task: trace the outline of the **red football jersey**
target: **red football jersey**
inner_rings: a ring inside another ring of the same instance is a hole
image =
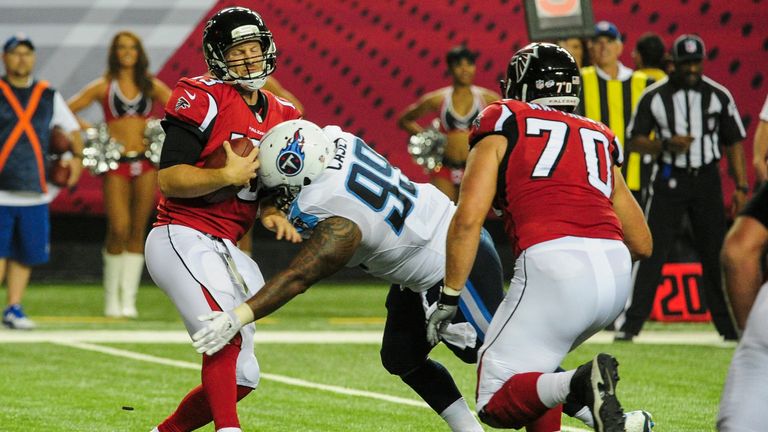
[[[566,236],[613,239],[623,239],[621,224],[613,209],[611,198],[613,190],[613,168],[624,162],[621,148],[613,132],[605,125],[583,117],[540,105],[507,99],[493,103],[485,108],[473,125],[469,140],[471,146],[490,134],[504,135],[508,141],[507,151],[499,167],[499,177],[495,204],[503,213],[505,228],[515,248],[516,255],[529,247],[542,242]]]
[[[194,78],[182,78],[175,87],[165,109],[166,115],[196,127],[208,139],[195,166],[201,167],[205,158],[226,141],[240,137],[250,137],[256,144],[271,127],[284,121],[301,118],[301,112],[287,101],[262,90],[267,99],[266,118],[260,118],[255,115],[234,87],[214,78],[203,76]],[[257,215],[258,207],[255,191],[245,188],[235,197],[218,203],[208,204],[199,199],[161,198],[158,208],[157,226],[171,223],[187,226],[208,234],[236,242],[249,230]]]

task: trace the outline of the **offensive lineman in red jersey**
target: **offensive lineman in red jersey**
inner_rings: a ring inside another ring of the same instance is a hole
[[[259,204],[256,191],[250,185],[256,175],[258,146],[243,158],[233,152],[227,140],[248,136],[256,145],[269,128],[283,121],[300,118],[302,113],[288,102],[260,89],[276,64],[276,49],[271,33],[259,15],[246,8],[235,7],[221,10],[208,21],[203,34],[203,51],[211,76],[180,80],[169,99],[163,124],[166,134],[158,175],[159,183],[163,196],[158,207],[158,219],[148,237],[145,250],[147,267],[155,283],[170,297],[180,314],[190,335],[203,328],[198,318],[216,311],[230,310],[258,291],[265,284],[258,265],[236,247],[236,243],[248,230],[259,215]],[[253,352],[254,326],[248,326],[217,354],[202,356],[202,384],[190,391],[173,413],[153,431],[177,432],[194,430],[213,421],[217,431],[241,432],[235,404],[258,385],[260,370]],[[278,233],[276,237],[298,242],[301,238],[282,213],[269,206],[262,206],[261,217],[264,226]],[[214,204],[200,197],[227,186],[243,186],[236,196]],[[227,154],[226,163],[222,168],[203,168],[204,159],[223,145]]]
[[[506,98],[487,107],[476,120],[470,136],[471,149],[457,209],[448,231],[445,286],[437,309],[428,320],[428,338],[435,342],[437,329],[456,312],[457,298],[472,265],[482,224],[493,201],[503,212],[506,230],[516,249],[515,275],[504,301],[495,314],[479,356],[478,368],[477,409],[483,422],[498,428],[523,428],[538,432],[559,431],[562,405],[566,400],[588,406],[598,432],[624,432],[623,410],[615,394],[618,362],[609,354],[600,354],[575,370],[553,373],[568,352],[611,322],[623,309],[631,288],[631,260],[651,255],[651,236],[640,209],[621,176],[622,152],[613,133],[604,125],[570,113],[579,102],[580,76],[574,60],[566,51],[552,44],[536,43],[523,48],[512,57],[501,90]]]

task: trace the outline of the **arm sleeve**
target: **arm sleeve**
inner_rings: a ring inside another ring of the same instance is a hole
[[[188,124],[180,121],[171,117],[167,117],[161,122],[166,135],[162,149],[159,167],[162,169],[181,164],[194,165],[199,159],[205,144],[205,140],[200,134],[196,133],[196,129]]]
[[[50,127],[59,126],[67,132],[73,132],[81,130],[76,118],[69,108],[61,94],[57,91],[54,91],[53,100],[53,115],[50,123]]]

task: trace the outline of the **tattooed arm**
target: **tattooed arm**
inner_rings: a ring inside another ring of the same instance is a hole
[[[320,222],[314,229],[309,240],[305,241],[297,256],[292,260],[288,268],[275,275],[259,292],[242,304],[229,311],[213,311],[197,318],[206,325],[192,335],[193,345],[198,352],[213,355],[225,346],[243,326],[267,315],[279,308],[297,295],[305,291],[314,283],[336,272],[349,261],[360,243],[362,235],[357,225],[346,219],[339,217],[333,217]]]
[[[261,290],[246,302],[253,312],[253,320],[257,320],[271,313],[299,294],[307,290],[311,285],[324,278],[333,274],[343,267],[351,258],[359,245],[362,235],[357,225],[348,219],[337,217],[333,217],[320,222],[314,229],[310,238],[304,242],[302,247],[288,267],[269,280]]]

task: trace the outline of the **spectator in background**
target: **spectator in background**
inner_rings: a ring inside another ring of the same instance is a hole
[[[726,237],[721,256],[725,277],[726,292],[729,297],[738,330],[741,334],[741,339],[734,354],[721,398],[717,427],[720,432],[762,431],[768,421],[768,369],[768,289],[764,283],[761,262],[768,247],[768,186],[764,183],[736,220]]]
[[[655,81],[659,81],[667,76],[666,72],[668,64],[668,59],[664,42],[658,34],[651,32],[647,32],[640,37],[636,43],[635,48],[632,52],[632,57],[637,71],[645,74]]]
[[[136,298],[144,266],[143,250],[147,224],[156,204],[157,186],[157,169],[147,158],[144,137],[146,122],[152,110],[153,102],[165,105],[171,92],[167,86],[149,73],[147,56],[138,35],[122,30],[113,37],[109,50],[106,72],[103,76],[91,82],[67,102],[75,114],[97,101],[101,106],[111,137],[123,145],[123,152],[117,168],[105,174],[103,178],[103,198],[107,221],[107,232],[103,254],[103,281],[105,293],[105,307],[104,312],[107,317],[137,318]],[[80,124],[85,128],[91,126],[81,119]]]
[[[669,78],[656,84],[643,93],[629,128],[633,148],[657,156],[658,171],[652,185],[646,215],[653,237],[654,248],[651,257],[637,264],[632,301],[626,312],[626,317],[615,339],[629,341],[638,334],[651,311],[662,268],[672,247],[684,215],[689,214],[695,239],[695,247],[701,260],[705,291],[702,292],[718,332],[727,340],[735,339],[736,335],[723,294],[719,259],[726,228],[726,219],[718,162],[721,156],[721,144],[725,148],[732,177],[736,184],[731,208],[736,213],[743,207],[749,190],[742,144],[745,133],[735,102],[726,88],[703,75],[704,43],[697,35],[683,35],[676,39],[672,47],[674,69]],[[657,135],[652,139],[650,135],[654,130]]]
[[[50,226],[48,205],[53,197],[46,183],[46,156],[49,150],[49,141],[52,127],[58,126],[71,135],[73,158],[68,161],[70,173],[67,185],[72,186],[78,181],[82,167],[82,142],[78,133],[79,125],[59,92],[49,87],[48,82],[35,80],[32,75],[36,60],[35,47],[27,35],[19,34],[8,38],[3,47],[3,60],[5,74],[0,81],[0,194],[0,284],[5,279],[8,290],[7,307],[3,310],[2,323],[12,329],[32,329],[36,324],[26,316],[21,304],[31,273],[32,266],[47,262],[49,258]]]
[[[588,51],[586,48],[586,41],[580,38],[574,37],[562,39],[556,41],[557,45],[567,50],[573,57],[580,69],[591,64]]]
[[[623,48],[622,38],[617,26],[607,21],[600,21],[595,26],[595,33],[590,42],[590,55],[593,65],[581,69],[583,93],[577,112],[589,118],[603,123],[610,127],[626,151],[626,160],[622,169],[627,185],[635,198],[642,206],[650,180],[652,157],[642,158],[639,153],[626,148],[626,128],[642,92],[651,81],[647,75],[628,68],[619,61]]]
[[[469,149],[467,142],[470,127],[474,119],[486,105],[500,98],[498,94],[488,89],[473,85],[476,72],[476,60],[479,53],[471,51],[466,46],[455,46],[446,55],[446,62],[452,81],[451,85],[428,93],[406,108],[398,120],[398,126],[413,136],[425,130],[417,121],[424,116],[436,114],[440,121],[439,130],[448,136],[441,168],[431,173],[431,182],[455,202],[458,197],[459,186],[463,175]]]
[[[755,169],[756,181],[758,185],[765,183],[768,179],[768,95],[759,116],[759,122],[754,135],[753,144],[753,165]]]

